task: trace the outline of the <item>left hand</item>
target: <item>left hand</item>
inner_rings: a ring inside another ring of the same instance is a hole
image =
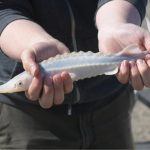
[[[73,82],[69,74],[70,73],[64,72],[60,73],[53,76],[48,75],[43,72],[40,72],[40,69],[38,63],[44,60],[54,56],[58,54],[62,54],[66,52],[69,52],[68,48],[61,42],[55,39],[52,39],[48,42],[42,42],[36,43],[30,47],[26,50],[23,51],[21,55],[21,59],[25,70],[32,74],[33,78],[29,87],[26,93],[27,98],[32,101],[38,101],[41,107],[47,109],[53,106],[54,105],[58,105],[62,103],[63,103],[65,94],[71,92],[73,88]]]
[[[127,46],[131,44],[136,44],[143,49],[150,51],[150,33],[144,29],[136,25],[127,23],[122,23],[120,24],[114,25],[110,27],[111,26],[106,26],[100,30],[99,31],[98,35],[99,45],[99,50],[100,50],[105,53],[114,53],[118,52]],[[132,85],[135,90],[139,90],[143,89],[144,86],[149,87],[150,87],[150,54],[149,54],[142,60],[140,59],[135,62],[133,61],[127,62],[129,61],[123,61],[119,67],[119,71],[116,76],[119,81],[124,84],[130,81]]]

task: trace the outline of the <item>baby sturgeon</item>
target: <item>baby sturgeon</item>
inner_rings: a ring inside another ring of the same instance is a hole
[[[60,73],[64,71],[67,71],[70,75],[73,81],[77,81],[83,79],[93,77],[104,74],[107,75],[112,75],[117,73],[119,64],[124,60],[128,60],[128,61],[132,60],[136,60],[140,58],[144,58],[145,56],[148,52],[146,51],[142,51],[136,46],[133,45],[126,48],[120,52],[116,54],[110,55],[105,55],[100,52],[96,53],[90,52],[81,52],[83,51],[77,52],[67,53],[53,57],[52,57],[47,60],[45,60],[39,64],[41,71],[45,73],[50,76],[51,75],[52,76],[58,73]],[[25,91],[27,90],[31,82],[33,77],[26,71],[25,71],[20,74],[19,74],[4,84],[0,86],[0,93],[9,93]]]

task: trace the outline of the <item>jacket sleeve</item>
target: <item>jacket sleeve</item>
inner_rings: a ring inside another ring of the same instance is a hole
[[[146,10],[147,0],[126,0],[131,3],[136,7],[140,14],[142,21],[144,18]],[[98,8],[105,4],[106,3],[112,0],[99,0],[98,4]]]
[[[30,4],[29,0],[0,0],[0,34],[1,34],[5,27],[11,22],[18,19],[25,19],[32,20],[33,15],[32,10],[31,4]]]

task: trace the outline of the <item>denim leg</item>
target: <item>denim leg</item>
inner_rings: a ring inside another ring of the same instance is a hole
[[[2,104],[1,103],[0,126],[0,149],[19,149],[23,150],[28,149],[68,149],[75,148],[77,149],[81,147],[82,143],[82,138],[79,126],[79,117],[77,116],[71,116],[71,117],[66,114],[51,113],[45,110],[41,109],[33,108],[29,108],[29,111],[19,109],[8,105]]]
[[[132,149],[134,148],[132,135],[131,124],[131,114],[134,103],[135,102],[130,91],[131,90],[126,90],[118,96],[117,95],[116,99],[104,108],[97,110],[93,112],[93,128],[95,136],[94,135],[95,138],[92,148],[101,149]]]

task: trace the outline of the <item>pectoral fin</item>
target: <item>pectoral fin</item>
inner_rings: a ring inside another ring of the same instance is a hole
[[[117,73],[118,71],[118,67],[115,67],[114,69],[104,73],[106,75],[113,75]]]

